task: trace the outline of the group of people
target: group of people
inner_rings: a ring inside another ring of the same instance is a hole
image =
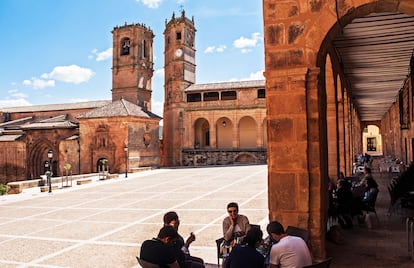
[[[227,205],[227,209],[229,216],[223,220],[223,233],[225,245],[230,245],[232,249],[228,256],[223,261],[223,267],[228,268],[262,268],[266,265],[271,268],[303,267],[312,264],[312,258],[308,247],[306,243],[302,238],[288,235],[281,223],[277,221],[273,221],[268,224],[266,229],[269,236],[263,242],[263,233],[260,228],[251,226],[247,217],[238,213],[239,208],[237,203],[232,202]]]
[[[331,185],[329,188],[331,200],[330,209],[330,215],[337,218],[342,228],[352,228],[352,218],[357,215],[362,216],[364,211],[369,211],[374,206],[379,191],[377,183],[373,177],[371,172],[371,168],[365,166],[364,170],[364,174],[360,180],[353,185],[341,173],[337,181],[336,187]]]
[[[200,258],[195,257],[190,255],[189,248],[190,244],[196,239],[194,233],[190,233],[189,237],[184,241],[183,237],[178,234],[178,230],[180,222],[177,212],[171,211],[165,214],[163,218],[164,225],[160,230],[156,238],[144,241],[141,246],[139,259],[149,263],[158,265],[162,268],[205,268],[204,261]]]
[[[228,216],[224,218],[222,225],[223,231],[224,244],[227,249],[231,249],[223,259],[223,268],[263,268],[267,266],[270,268],[286,268],[303,267],[312,264],[312,256],[306,243],[302,238],[288,235],[281,223],[277,221],[273,221],[268,224],[266,229],[269,236],[266,239],[267,242],[263,242],[263,233],[259,228],[250,225],[248,218],[246,216],[239,214],[239,208],[237,202],[232,202],[227,205]],[[200,268],[205,267],[203,259],[191,256],[188,249],[190,245],[195,240],[195,236],[192,232],[184,242],[183,237],[178,234],[179,220],[177,213],[172,211],[165,214],[163,219],[164,225],[160,230],[156,238],[144,241],[141,246],[139,259],[149,263],[156,264],[161,268]]]

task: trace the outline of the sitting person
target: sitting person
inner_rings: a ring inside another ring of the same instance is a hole
[[[339,179],[337,183],[335,206],[336,213],[339,222],[342,228],[350,228],[353,226],[352,221],[352,214],[353,196],[350,185],[345,179]]]
[[[178,237],[177,231],[171,226],[165,226],[160,229],[157,237],[150,240],[147,240],[142,243],[140,251],[140,259],[147,262],[158,265],[162,268],[180,268],[180,267],[176,258],[168,245],[175,242]]]
[[[242,239],[250,228],[249,220],[246,216],[238,214],[239,208],[237,203],[232,202],[227,205],[227,211],[230,215],[224,219],[222,224],[224,240],[230,245],[239,242],[238,240]]]
[[[176,257],[181,268],[187,267],[191,267],[195,268],[198,267],[202,268],[206,266],[204,266],[204,261],[201,259],[190,255],[189,248],[190,244],[196,239],[194,234],[192,232],[185,242],[182,236],[178,234],[178,237],[173,245],[173,250]],[[178,228],[180,223],[177,212],[171,211],[165,214],[163,218],[164,224],[166,226],[171,226],[178,232]]]
[[[274,268],[278,267],[283,268],[294,268],[307,266],[312,264],[312,258],[308,246],[302,238],[286,234],[282,224],[276,221],[274,221],[269,223],[267,227],[267,231],[272,239],[273,240],[278,242],[272,246],[270,251],[269,264],[269,268]]]
[[[365,186],[366,191],[362,200],[363,205],[363,209],[369,209],[369,208],[374,206],[375,204],[376,198],[378,194],[379,191],[377,182],[371,177],[369,178],[367,178]]]
[[[226,264],[225,268],[263,268],[265,259],[263,255],[259,253],[256,249],[261,243],[263,234],[261,230],[256,228],[251,228],[253,229],[248,230],[246,235],[244,239],[245,244],[234,246],[229,256],[226,260],[225,264]]]

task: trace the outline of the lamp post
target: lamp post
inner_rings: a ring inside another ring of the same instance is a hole
[[[125,155],[125,162],[126,166],[125,171],[125,178],[129,177],[128,176],[128,146],[126,146],[124,147]]]
[[[49,171],[47,173],[48,180],[49,192],[50,194],[52,191],[51,179],[52,173],[52,165],[53,151],[51,150],[49,150],[47,154],[47,155],[49,159]]]

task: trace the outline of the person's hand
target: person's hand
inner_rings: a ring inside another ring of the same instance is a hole
[[[231,217],[230,218],[231,226],[233,226],[233,228],[236,224],[236,220]]]
[[[185,246],[188,248],[190,244],[196,240],[195,234],[192,232],[191,232],[189,237],[188,237],[186,241]]]

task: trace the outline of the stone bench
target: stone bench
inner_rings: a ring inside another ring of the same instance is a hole
[[[21,182],[9,182],[7,185],[7,194],[18,194],[22,192],[23,188],[23,183]]]
[[[81,185],[91,183],[92,181],[92,179],[90,178],[84,178],[86,179],[81,179],[77,180],[77,185]]]
[[[40,192],[48,192],[49,190],[49,186],[40,186]],[[53,190],[57,190],[58,189],[58,185],[53,184],[51,187],[53,192]]]

